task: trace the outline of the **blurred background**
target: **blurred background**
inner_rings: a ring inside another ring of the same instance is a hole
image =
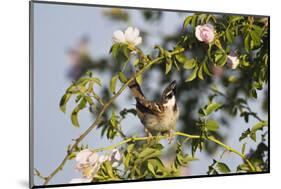
[[[111,57],[109,51],[112,44],[112,37],[115,30],[125,30],[129,25],[140,29],[140,34],[143,38],[143,42],[140,47],[146,54],[153,51],[154,45],[158,44],[168,49],[173,47],[182,33],[182,24],[185,18],[193,13],[124,9],[65,5],[45,4],[35,3],[34,8],[34,145],[34,167],[44,175],[49,175],[57,166],[66,154],[67,146],[85,130],[93,121],[96,117],[89,111],[82,111],[79,115],[80,128],[73,127],[70,120],[70,113],[75,104],[72,100],[68,105],[66,115],[59,110],[59,102],[67,87],[81,76],[88,70],[93,71],[93,76],[101,78],[103,87],[94,89],[102,96],[107,98],[110,79],[116,73],[119,68]],[[150,99],[157,99],[167,84],[174,79],[179,82],[178,99],[178,104],[181,110],[180,120],[176,129],[192,134],[198,133],[195,123],[198,118],[198,109],[207,103],[211,85],[216,84],[222,92],[228,92],[233,99],[245,96],[243,86],[230,87],[225,81],[232,75],[244,76],[237,70],[228,70],[220,68],[213,68],[214,76],[204,81],[198,80],[188,83],[184,82],[190,72],[183,70],[178,71],[174,70],[168,76],[164,75],[165,67],[157,66],[143,77],[142,89]],[[219,121],[221,126],[216,136],[227,144],[240,151],[242,144],[238,140],[242,132],[254,125],[257,121],[250,116],[247,124],[242,117],[231,112],[224,112],[220,111],[214,114],[214,118]],[[205,151],[195,153],[199,161],[193,161],[188,167],[183,170],[183,175],[205,175],[214,159],[219,159],[224,150],[209,142]],[[130,114],[121,122],[125,135],[145,136],[143,127],[137,117]],[[68,161],[64,169],[53,178],[49,184],[66,184],[73,178],[80,177],[79,173],[75,171],[75,161]],[[262,119],[267,119],[267,86],[263,90],[259,91],[257,100],[248,102],[252,110],[257,113]],[[93,148],[106,147],[123,139],[119,138],[110,141],[105,137],[101,137],[101,129],[93,131],[82,143],[87,144]],[[115,105],[118,110],[134,108],[135,102],[128,89],[118,98]],[[236,172],[236,166],[242,162],[241,158],[234,154],[226,153],[223,157],[223,161],[228,164],[232,171]],[[169,144],[165,141],[161,142],[166,146],[165,161],[169,161],[173,157],[174,143]],[[256,148],[256,144],[248,140],[246,152],[249,152],[251,148]],[[35,185],[41,185],[43,181],[35,177]],[[186,152],[190,152],[190,146],[186,145]],[[257,144],[261,139],[257,137]]]

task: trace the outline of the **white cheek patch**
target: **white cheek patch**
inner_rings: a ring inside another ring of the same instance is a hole
[[[169,107],[173,108],[175,104],[176,100],[174,95],[172,98],[168,100],[168,102],[164,104],[164,106],[169,108]]]

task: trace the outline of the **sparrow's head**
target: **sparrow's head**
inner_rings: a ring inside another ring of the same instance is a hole
[[[164,104],[168,103],[172,105],[176,104],[175,103],[176,87],[176,82],[175,80],[169,84],[164,90],[162,94],[162,95],[161,99]]]

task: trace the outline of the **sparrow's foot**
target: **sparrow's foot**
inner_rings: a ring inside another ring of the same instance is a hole
[[[168,133],[168,143],[170,144],[174,138],[175,137],[174,132],[174,130],[169,130]]]
[[[146,128],[145,127],[145,131],[147,135],[147,143],[151,143],[153,139],[153,137],[150,131]]]

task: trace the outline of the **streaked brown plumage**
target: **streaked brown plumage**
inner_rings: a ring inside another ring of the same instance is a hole
[[[137,114],[140,120],[145,127],[150,136],[152,131],[160,132],[167,132],[170,134],[172,134],[176,126],[177,121],[179,116],[179,111],[177,106],[175,97],[176,91],[176,82],[174,81],[166,87],[162,94],[160,101],[153,101],[147,100],[142,91],[138,83],[134,80],[129,86],[133,95],[135,98],[137,103],[136,104]]]

